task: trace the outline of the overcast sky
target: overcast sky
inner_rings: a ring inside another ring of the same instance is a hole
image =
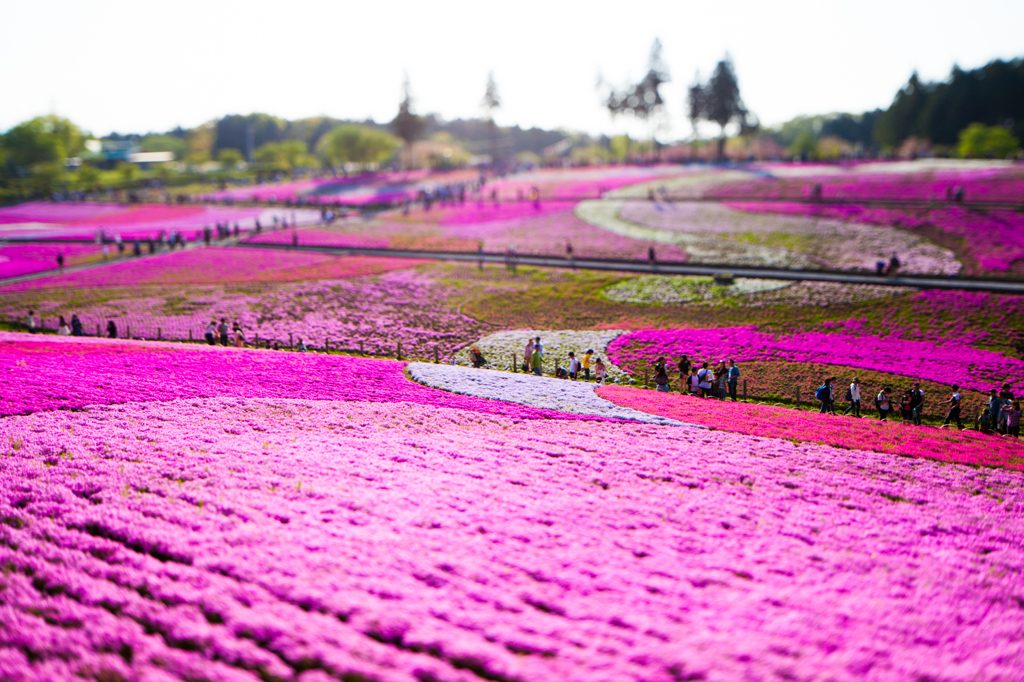
[[[851,2],[789,0],[710,2],[636,0],[571,2],[520,0],[513,2],[365,2],[175,0],[171,2],[0,0],[0,131],[35,115],[56,112],[98,135],[190,127],[230,113],[263,112],[290,119],[316,115],[385,121],[395,115],[404,71],[409,74],[417,110],[450,118],[478,116],[488,72],[493,70],[503,104],[496,116],[498,123],[610,133],[646,130],[610,118],[594,88],[599,74],[618,86],[643,77],[652,40],[660,37],[673,81],[662,90],[667,102],[665,139],[689,136],[683,94],[698,70],[705,79],[726,51],[733,57],[744,102],[766,124],[780,123],[797,115],[885,108],[915,68],[924,79],[945,79],[954,63],[970,69],[994,59],[1024,56],[1024,2],[1017,0],[862,0]]]

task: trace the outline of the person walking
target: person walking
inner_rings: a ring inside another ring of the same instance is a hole
[[[880,421],[887,421],[888,415],[892,408],[891,388],[885,385],[876,398],[876,407],[878,408]]]
[[[79,337],[84,335],[83,329],[81,321],[78,317],[77,314],[73,314],[71,321],[71,332],[73,336],[79,336]]]
[[[859,378],[854,377],[852,382],[846,391],[845,400],[849,402],[848,408],[844,412],[844,417],[852,411],[857,418],[861,418],[861,395]]]
[[[952,386],[953,392],[947,403],[949,406],[949,411],[942,425],[944,427],[949,425],[951,421],[955,421],[959,429],[962,430],[963,426],[961,418],[961,405],[962,399],[957,383]]]
[[[1019,438],[1020,434],[1020,423],[1022,411],[1020,401],[1013,401],[1011,409],[1005,410],[1006,414],[1007,436]]]
[[[914,425],[921,426],[922,422],[922,416],[924,404],[924,395],[919,382],[914,382],[911,389],[911,399],[910,403],[911,415],[911,420]]]
[[[588,349],[581,359],[581,367],[584,374],[584,379],[589,382],[591,377],[590,369],[592,360],[593,353],[593,349]]]
[[[831,393],[829,385],[833,378],[829,377],[824,379],[822,385],[815,391],[815,398],[819,401],[820,405],[819,413],[824,414],[829,413],[829,405],[831,397]]]
[[[530,362],[532,371],[536,376],[542,376],[543,372],[543,359],[542,354],[536,347],[536,342],[535,347],[532,353]]]
[[[245,346],[244,340],[244,336],[243,331],[240,325],[236,321],[233,326],[233,331],[234,346],[237,348],[241,348]]]
[[[670,392],[669,378],[666,366],[666,361],[664,357],[659,357],[655,362],[655,378],[656,390],[660,392]]]
[[[217,328],[218,333],[220,342],[222,346],[228,346],[228,335],[229,329],[227,323],[226,318],[221,318],[220,323]]]
[[[740,375],[740,371],[737,366],[734,359],[731,359],[727,375],[728,379],[728,389],[731,400],[735,402],[737,401],[737,388]]]
[[[216,341],[215,336],[217,330],[217,326],[215,320],[211,320],[207,326],[205,332],[205,338],[207,343],[212,346],[216,345]]]
[[[539,336],[534,338],[534,348],[536,353],[543,354],[543,346]]]
[[[606,367],[599,356],[595,361],[595,377],[597,385],[603,385],[606,380],[607,372]]]

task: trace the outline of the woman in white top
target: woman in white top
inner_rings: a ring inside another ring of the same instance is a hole
[[[848,414],[852,411],[856,417],[860,418],[861,399],[859,379],[854,377],[853,381],[848,389],[846,397],[850,404],[844,412],[844,416]]]
[[[58,335],[65,336],[71,335],[71,330],[64,317],[60,315],[59,322],[59,326],[57,331]]]

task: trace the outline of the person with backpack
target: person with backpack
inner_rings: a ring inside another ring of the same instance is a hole
[[[955,421],[959,429],[963,430],[963,424],[961,418],[961,404],[962,400],[958,384],[952,386],[953,392],[947,403],[950,407],[949,411],[942,425],[944,427],[949,425],[951,421]]]
[[[912,410],[911,407],[912,395],[912,391],[908,388],[901,397],[900,404],[900,412],[902,420],[904,424],[910,423]]]
[[[666,367],[666,361],[664,357],[659,357],[655,362],[655,378],[656,390],[660,392],[670,392],[669,379]]]
[[[570,379],[575,381],[578,377],[580,366],[580,361],[575,356],[574,352],[569,352],[568,357],[568,375]]]
[[[701,390],[701,397],[706,398],[712,394],[712,390],[714,379],[714,375],[708,367],[708,362],[703,362],[701,368],[697,373],[697,377],[699,381],[699,387]]]
[[[920,388],[919,382],[914,382],[911,389],[911,400],[910,404],[911,414],[911,419],[913,424],[919,426],[922,424],[922,415],[924,403],[924,397],[923,392]]]
[[[829,412],[829,404],[831,401],[831,395],[830,382],[833,380],[831,376],[823,380],[823,384],[815,391],[815,397],[820,403],[820,408],[819,413],[824,414]]]
[[[887,421],[888,415],[892,408],[891,388],[889,386],[885,386],[875,398],[875,403],[880,415],[880,421]]]
[[[848,408],[844,411],[844,416],[853,411],[855,417],[860,418],[861,398],[859,378],[854,377],[849,387],[848,387],[844,398],[849,404]]]

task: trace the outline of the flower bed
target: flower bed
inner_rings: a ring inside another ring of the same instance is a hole
[[[459,394],[504,401],[562,412],[649,423],[681,425],[675,421],[654,417],[636,410],[621,408],[595,394],[595,385],[585,382],[484,369],[477,369],[452,365],[420,363],[411,363],[408,368],[409,374],[414,380],[427,386]]]
[[[866,369],[932,381],[946,385],[958,384],[963,388],[985,392],[1006,382],[1010,382],[1016,392],[1024,389],[1024,362],[995,352],[979,350],[959,343],[940,344],[851,334],[813,332],[779,335],[757,331],[755,326],[713,329],[653,330],[632,332],[619,337],[609,345],[609,355],[619,366],[627,367],[642,359],[649,361],[661,355],[673,358],[686,354],[691,358],[712,361],[734,359],[738,362],[773,359],[794,362],[811,362]]]
[[[337,256],[312,252],[262,249],[247,249],[243,247],[199,247],[139,258],[128,258],[103,267],[10,284],[0,289],[5,292],[44,288],[133,286],[233,282],[283,282],[319,279],[331,279],[384,272],[419,265],[420,261],[403,258],[387,258],[360,256]]]
[[[168,235],[173,231],[181,232],[192,241],[206,228],[219,223],[239,224],[240,230],[251,231],[258,219],[264,230],[282,222],[306,224],[320,221],[319,211],[299,209],[268,209],[257,207],[240,207],[148,204],[123,206],[118,204],[30,202],[0,209],[0,236],[41,238],[58,237],[94,238],[99,230],[105,231],[109,238],[119,234],[125,240],[157,238],[161,231]]]
[[[83,245],[75,244],[8,244],[0,247],[0,279],[15,277],[50,270],[57,270],[57,254],[63,254],[65,268],[96,261],[102,258],[101,247],[94,244]]]
[[[363,400],[437,405],[524,418],[570,418],[574,417],[496,401],[449,394],[408,381],[403,374],[404,362],[334,355],[248,350],[190,345],[68,337],[41,337],[0,331],[0,371],[5,379],[5,391],[0,397],[0,416],[55,410],[77,409],[89,405],[221,397]]]
[[[608,354],[609,343],[625,332],[618,330],[581,331],[571,330],[544,331],[531,329],[497,332],[480,339],[471,345],[478,347],[487,360],[489,367],[506,371],[513,371],[512,357],[515,357],[516,367],[521,366],[527,341],[537,336],[541,337],[545,374],[552,375],[555,370],[555,362],[565,368],[568,364],[568,352],[574,352],[579,360],[588,349],[595,350],[594,359],[601,358],[605,360],[608,380],[612,382],[628,380],[628,376],[609,359]],[[461,365],[471,365],[468,345],[455,355],[456,362]]]
[[[875,225],[833,220],[810,211],[789,215],[759,215],[717,204],[634,201],[622,203],[618,216],[622,220],[695,242],[689,250],[696,261],[698,248],[714,253],[718,249],[756,249],[765,247],[785,250],[804,255],[817,267],[833,269],[857,269],[873,271],[879,258],[887,260],[893,252],[898,252],[904,272],[924,274],[956,274],[961,268],[953,253],[916,234]]]
[[[977,466],[1004,467],[1024,471],[1024,446],[1019,439],[981,434],[975,431],[962,431],[829,415],[771,406],[703,399],[682,395],[661,393],[619,386],[607,386],[596,389],[599,396],[620,406],[714,429],[769,438],[782,438],[796,442],[818,443],[853,450],[867,450],[906,457],[926,458]]]
[[[1012,679],[1024,664],[1017,643],[1023,619],[1016,595],[1024,522],[1012,502],[1024,481],[1018,472],[970,469],[859,451],[682,428],[604,422],[528,421],[421,404],[194,398],[0,419],[0,581],[0,671],[8,680],[72,679],[330,680],[568,680],[672,682],[682,679],[945,679]],[[49,380],[77,375],[62,370]]]

